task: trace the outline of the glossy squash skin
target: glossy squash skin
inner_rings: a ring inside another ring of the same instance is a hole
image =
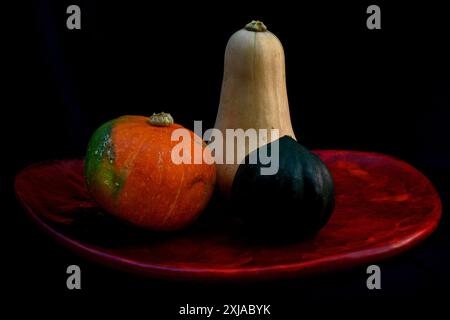
[[[312,235],[322,228],[327,222],[331,215],[334,207],[334,186],[332,177],[327,167],[320,159],[289,136],[284,136],[278,140],[279,146],[279,171],[274,175],[262,175],[260,170],[263,166],[259,160],[254,164],[249,164],[249,156],[246,157],[245,162],[239,166],[233,183],[232,194],[232,200],[240,215],[249,229],[267,239],[279,239],[305,237]],[[272,143],[263,147],[271,154]]]

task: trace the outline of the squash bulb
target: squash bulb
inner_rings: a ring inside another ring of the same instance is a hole
[[[234,205],[245,224],[252,231],[266,239],[276,239],[299,238],[311,236],[321,229],[328,222],[334,207],[334,186],[331,174],[325,164],[317,157],[289,136],[284,136],[278,140],[279,146],[279,165],[277,173],[273,175],[262,175],[260,169],[266,165],[262,164],[259,157],[259,149],[252,151],[258,153],[253,164],[249,163],[250,154],[245,158],[245,162],[240,164],[233,182],[231,197]],[[272,143],[262,146],[262,153],[271,155]]]

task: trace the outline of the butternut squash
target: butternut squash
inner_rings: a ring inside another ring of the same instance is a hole
[[[296,139],[292,128],[286,87],[284,50],[280,41],[275,35],[268,31],[265,25],[259,21],[253,21],[232,35],[227,44],[225,54],[223,79],[219,107],[214,128],[221,130],[224,137],[227,129],[272,129],[279,129],[279,138],[286,135]],[[241,143],[235,139],[235,156],[242,150],[243,157],[235,159],[234,163],[217,164],[217,182],[219,192],[227,198],[230,194],[233,181],[240,163],[246,155],[256,149],[245,142]],[[271,143],[273,138],[270,134],[265,138],[265,143]],[[225,155],[226,143],[224,143],[223,155]]]

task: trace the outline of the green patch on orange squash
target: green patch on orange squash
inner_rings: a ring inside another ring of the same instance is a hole
[[[109,193],[116,199],[126,179],[126,172],[118,172],[115,166],[115,155],[114,144],[112,138],[112,130],[116,120],[111,120],[104,124],[98,129],[96,131],[89,142],[85,164],[85,174],[88,187],[93,188],[105,188],[104,191]]]

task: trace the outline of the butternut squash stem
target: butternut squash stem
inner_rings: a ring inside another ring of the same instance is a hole
[[[149,123],[154,126],[159,126],[164,127],[172,125],[174,122],[173,117],[168,113],[163,112],[155,114],[155,113],[151,116],[149,118]]]
[[[245,27],[246,30],[256,32],[263,32],[267,31],[267,27],[265,26],[263,22],[256,20],[251,21],[253,22],[248,23]]]

